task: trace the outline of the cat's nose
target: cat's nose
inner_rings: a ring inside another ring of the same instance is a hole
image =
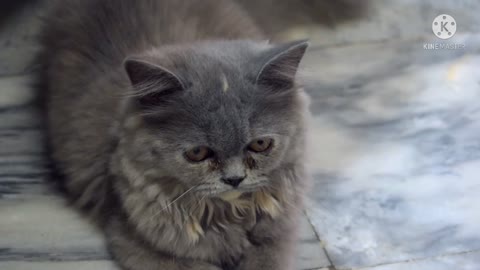
[[[241,182],[245,179],[245,176],[242,176],[238,177],[233,177],[223,178],[221,179],[224,183],[232,186],[236,188],[237,187],[239,186]]]

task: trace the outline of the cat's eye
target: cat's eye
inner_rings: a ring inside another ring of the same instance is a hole
[[[258,153],[267,151],[267,150],[271,149],[271,148],[273,144],[273,140],[270,138],[260,138],[252,141],[248,146],[248,150]]]
[[[185,154],[186,157],[189,161],[194,162],[200,162],[205,160],[213,155],[213,151],[209,148],[205,146],[198,146],[188,150]]]

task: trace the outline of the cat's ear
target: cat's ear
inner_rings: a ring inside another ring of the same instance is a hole
[[[142,60],[131,58],[127,58],[124,62],[124,67],[132,85],[134,91],[135,91],[134,95],[137,99],[138,103],[143,107],[149,107],[157,105],[166,99],[170,95],[184,89],[184,85],[177,75],[165,68]]]
[[[289,89],[293,87],[297,71],[300,63],[309,45],[307,40],[301,40],[277,46],[267,51],[262,58],[263,63],[264,63],[256,77],[256,84],[268,87],[277,90]]]

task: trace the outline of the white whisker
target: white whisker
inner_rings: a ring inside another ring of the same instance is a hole
[[[185,222],[182,224],[184,225],[189,221],[188,217],[189,218],[192,218],[195,210],[201,205],[200,203],[204,198],[205,200],[206,195],[204,195],[198,202],[196,207],[188,213],[187,214],[188,218],[187,218],[185,218]],[[191,202],[194,203],[196,202]]]
[[[194,211],[200,206],[200,202],[205,199],[206,195],[204,195],[198,202],[197,206],[192,210],[190,211],[190,215],[191,217],[191,213],[192,215]]]
[[[161,212],[165,210],[170,206],[186,195],[186,194],[196,187],[198,186],[193,186],[173,200],[173,201],[168,204],[162,209],[159,211]]]

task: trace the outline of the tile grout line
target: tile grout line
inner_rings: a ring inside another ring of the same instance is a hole
[[[391,262],[376,264],[374,265],[351,269],[354,270],[365,270],[376,267],[381,266],[399,264],[405,264],[417,262],[421,262],[434,259],[438,259],[447,257],[458,256],[474,253],[480,252],[480,249],[475,249],[477,250],[466,251],[454,253],[449,253],[436,256],[432,256],[421,258],[416,258],[408,259],[403,261]],[[345,269],[337,269],[340,270],[348,270],[351,268],[347,268]]]
[[[327,251],[319,235],[311,221],[311,220],[306,210],[304,210],[304,213],[310,226],[313,231],[315,235],[315,236],[320,243],[321,247],[324,252],[327,259],[330,265],[328,266],[327,266],[329,270],[337,270],[334,265],[332,260],[331,260],[330,256]]]

